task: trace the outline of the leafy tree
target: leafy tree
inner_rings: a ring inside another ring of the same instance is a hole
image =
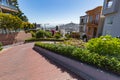
[[[8,29],[10,31],[11,30],[15,30],[15,31],[19,28],[21,27],[22,21],[21,19],[16,16],[14,16],[10,14],[8,14],[0,13],[0,29],[4,30],[6,34]]]
[[[26,15],[20,10],[19,5],[17,0],[12,0],[13,7],[14,6],[17,8],[18,12],[16,13],[17,12],[12,12],[12,15],[18,16],[22,21],[28,22],[28,19]]]
[[[23,22],[22,25],[22,27],[25,31],[30,29],[34,28],[34,25],[28,22]]]

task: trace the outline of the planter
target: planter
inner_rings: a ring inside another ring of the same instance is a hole
[[[41,54],[52,60],[66,68],[79,76],[80,76],[86,80],[120,80],[120,77],[113,74],[108,73],[101,70],[88,65],[82,63],[71,59],[65,57],[57,54],[55,53],[42,48],[36,46],[33,48]]]

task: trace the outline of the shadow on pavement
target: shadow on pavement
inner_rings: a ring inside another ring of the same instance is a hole
[[[33,51],[34,50],[37,52],[47,60],[47,61],[53,65],[54,65],[58,68],[59,68],[62,73],[66,72],[73,78],[79,80],[85,80],[83,79],[79,76],[78,76],[74,73],[69,70],[58,63],[56,62],[52,59],[51,59],[45,55],[40,53],[44,53],[42,52],[37,51],[39,50],[35,50],[33,47]]]

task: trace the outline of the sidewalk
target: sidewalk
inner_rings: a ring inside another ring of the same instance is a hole
[[[35,43],[27,43],[29,44],[24,44],[17,46],[11,47],[10,49],[0,52],[0,80],[83,80],[81,79],[75,75],[66,70],[67,69],[62,68],[54,63],[55,62],[51,62],[42,56],[32,49],[34,44]]]
[[[39,53],[47,57],[52,60],[68,69],[73,72],[85,79],[88,80],[120,80],[120,76],[115,75],[110,73],[96,68],[86,64],[79,62],[63,56],[59,55],[55,53],[39,47],[37,47],[35,45],[34,49],[39,52],[41,52]]]

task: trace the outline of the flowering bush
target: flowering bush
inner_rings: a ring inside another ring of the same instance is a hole
[[[6,34],[7,32],[8,34],[7,30],[15,30],[15,31],[20,28],[21,28],[22,24],[22,20],[16,16],[14,16],[10,14],[0,13],[0,29],[4,30]]]
[[[86,48],[89,50],[91,51],[89,52],[94,52],[100,54],[100,55],[104,55],[113,56],[120,57],[120,39],[111,37],[112,36],[103,36],[99,38],[92,39],[86,44]]]
[[[83,40],[73,39],[69,39],[71,40],[64,41],[63,44],[68,45],[76,46],[77,47],[84,48],[85,42],[81,41]]]

